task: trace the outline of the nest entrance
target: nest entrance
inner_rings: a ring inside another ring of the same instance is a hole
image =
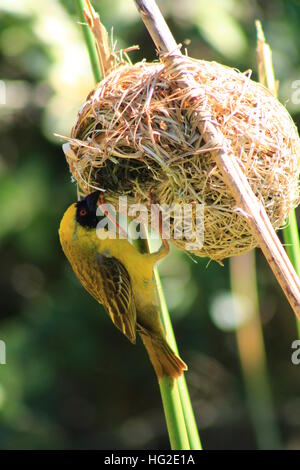
[[[133,189],[137,183],[143,185],[151,184],[150,168],[138,160],[128,159],[126,157],[119,160],[115,160],[113,161],[109,159],[104,163],[103,167],[99,169],[95,175],[95,180],[101,188],[105,190],[105,192],[114,194],[115,195],[127,195],[130,197],[134,197],[134,191]]]

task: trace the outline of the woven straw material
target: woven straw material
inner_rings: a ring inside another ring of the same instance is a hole
[[[224,138],[224,145],[230,158],[237,158],[255,194],[263,203],[275,229],[282,227],[288,220],[289,211],[299,203],[300,144],[297,130],[288,112],[265,87],[251,80],[248,75],[214,62],[199,61],[183,56],[184,65],[196,81],[199,87],[197,103],[193,102],[192,89],[178,87],[177,71],[164,64],[143,62],[132,65],[124,65],[111,72],[90,94],[78,114],[78,118],[71,135],[72,156],[67,156],[69,166],[83,193],[87,194],[97,188],[105,190],[105,199],[116,203],[119,196],[128,196],[128,202],[150,204],[150,193],[158,204],[204,204],[204,244],[202,248],[192,253],[219,261],[227,257],[244,253],[258,245],[248,226],[246,215],[238,207],[211,155],[212,147],[209,142],[205,143],[199,129],[199,118],[193,106],[201,107],[210,122],[219,128]],[[180,248],[186,249],[186,239],[173,241]]]

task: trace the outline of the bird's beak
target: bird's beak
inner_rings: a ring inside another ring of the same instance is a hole
[[[100,195],[100,191],[96,191],[86,196],[86,198],[85,199],[87,203],[87,205],[89,212],[94,213],[96,213],[97,207],[97,203]]]

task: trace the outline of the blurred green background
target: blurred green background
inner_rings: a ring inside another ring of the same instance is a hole
[[[88,448],[111,449],[165,449],[169,447],[159,392],[150,363],[141,344],[134,347],[115,329],[102,309],[79,285],[60,248],[57,231],[64,210],[76,197],[76,187],[72,182],[61,148],[62,140],[53,134],[68,135],[75,120],[77,111],[94,84],[88,57],[72,0],[60,1],[0,0],[0,80],[5,83],[6,103],[0,103],[0,216],[1,284],[0,339],[6,342],[7,365],[0,365],[0,449],[53,449]],[[223,267],[204,258],[196,264],[184,254],[174,250],[166,262],[161,264],[160,270],[181,354],[189,366],[187,378],[204,449],[254,449],[269,446],[291,449],[300,449],[300,368],[291,363],[291,342],[297,338],[295,319],[260,251],[257,252],[258,290],[272,400],[255,375],[253,381],[262,402],[250,404],[240,365],[236,328],[248,320],[235,315],[234,303],[230,289],[229,264],[226,260]],[[256,79],[256,45],[255,18],[261,19],[267,39],[272,48],[276,75],[280,82],[280,99],[288,107],[296,123],[300,124],[300,104],[291,103],[292,81],[300,78],[300,2],[279,0],[253,1],[225,0],[161,0],[159,4],[177,40],[188,45],[189,55],[218,62],[244,70],[251,68]],[[130,55],[133,60],[156,58],[153,46],[131,0],[95,0],[94,4],[107,28],[113,27],[119,48],[139,43],[141,50]],[[261,429],[266,425],[260,439],[255,428],[255,412],[259,415]],[[272,427],[277,437],[267,436]],[[255,348],[249,335],[249,350]]]

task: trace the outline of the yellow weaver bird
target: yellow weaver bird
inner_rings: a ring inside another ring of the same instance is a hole
[[[107,236],[103,239],[98,238],[96,228],[100,218],[96,215],[100,193],[96,191],[78,202],[71,205],[66,211],[62,219],[59,230],[60,241],[64,252],[81,284],[98,302],[104,306],[114,324],[132,343],[136,343],[136,332],[138,332],[145,346],[159,381],[165,376],[174,378],[179,377],[188,366],[174,353],[166,342],[165,335],[161,322],[153,271],[154,264],[168,254],[168,246],[166,240],[157,253],[141,253],[126,239],[116,238],[112,239]]]

